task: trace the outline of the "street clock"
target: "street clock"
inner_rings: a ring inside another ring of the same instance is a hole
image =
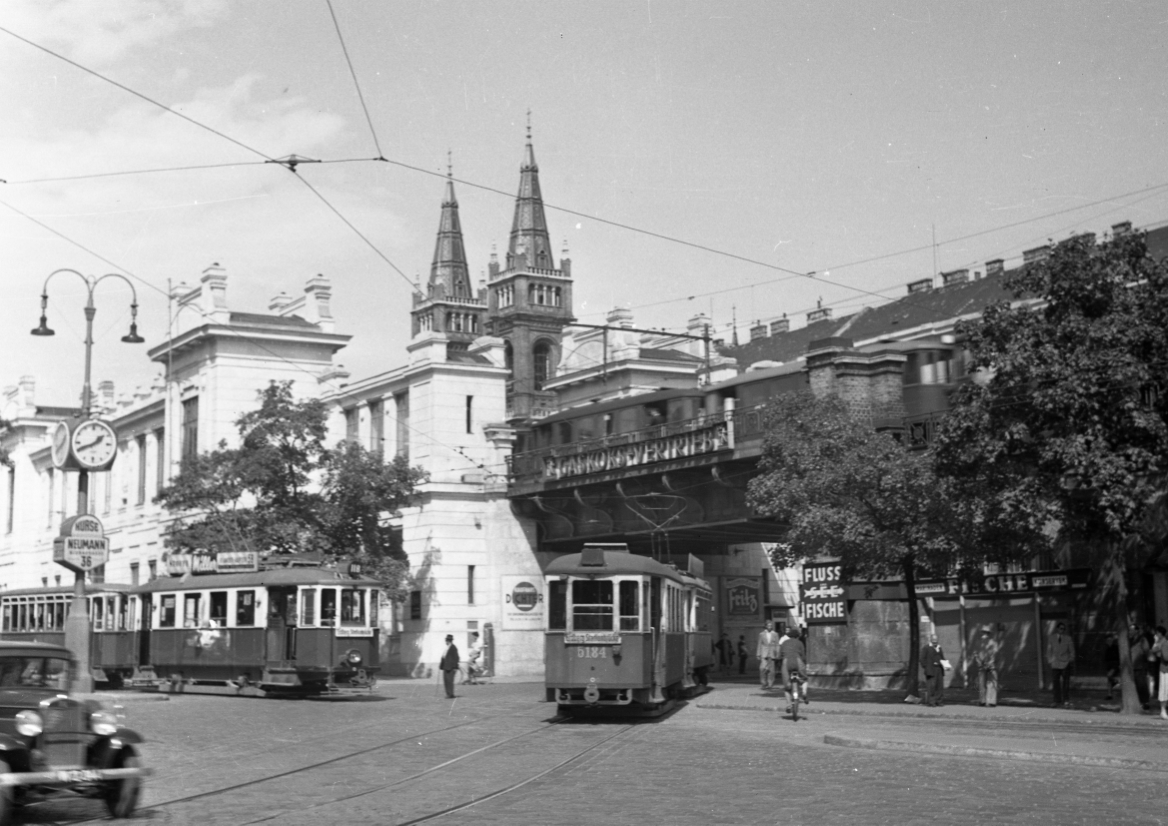
[[[61,421],[53,428],[51,454],[52,464],[58,468],[64,468],[68,462],[70,454],[70,430],[68,422]]]
[[[97,471],[107,469],[116,457],[117,445],[117,432],[108,422],[98,419],[59,421],[52,431],[51,459],[55,467],[71,470]]]

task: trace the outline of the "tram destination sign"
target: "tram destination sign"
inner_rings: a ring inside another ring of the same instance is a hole
[[[841,583],[841,567],[838,561],[806,563],[803,569],[803,577],[800,586],[800,600],[803,619],[809,625],[847,624],[846,602],[847,589]]]
[[[86,572],[105,564],[109,556],[109,540],[104,534],[104,526],[96,516],[82,514],[68,519],[62,523],[60,535],[55,538],[53,544],[53,558],[55,562],[78,573]]]

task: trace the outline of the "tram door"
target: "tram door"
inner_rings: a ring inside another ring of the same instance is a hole
[[[266,637],[267,660],[271,663],[284,662],[295,659],[296,599],[296,587],[271,587],[268,591],[268,611]]]
[[[139,602],[140,615],[137,627],[138,631],[137,662],[138,666],[146,666],[151,664],[150,641],[153,616],[153,601],[150,595],[140,597]]]

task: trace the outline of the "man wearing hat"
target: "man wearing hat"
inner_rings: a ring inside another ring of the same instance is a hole
[[[453,635],[447,635],[445,639],[447,648],[440,662],[440,668],[443,673],[443,678],[447,698],[454,699],[455,676],[458,672],[459,652],[455,644]]]

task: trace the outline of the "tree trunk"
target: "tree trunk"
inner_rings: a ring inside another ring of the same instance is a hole
[[[909,610],[910,636],[910,646],[908,670],[906,677],[906,691],[909,696],[919,697],[919,672],[920,636],[919,605],[916,594],[915,583],[915,557],[910,553],[902,559]]]
[[[1117,635],[1120,667],[1121,714],[1140,714],[1142,710],[1134,676],[1128,632],[1129,620],[1127,600],[1128,594],[1122,544],[1113,543],[1105,563],[1107,584],[1114,592],[1114,628]]]

